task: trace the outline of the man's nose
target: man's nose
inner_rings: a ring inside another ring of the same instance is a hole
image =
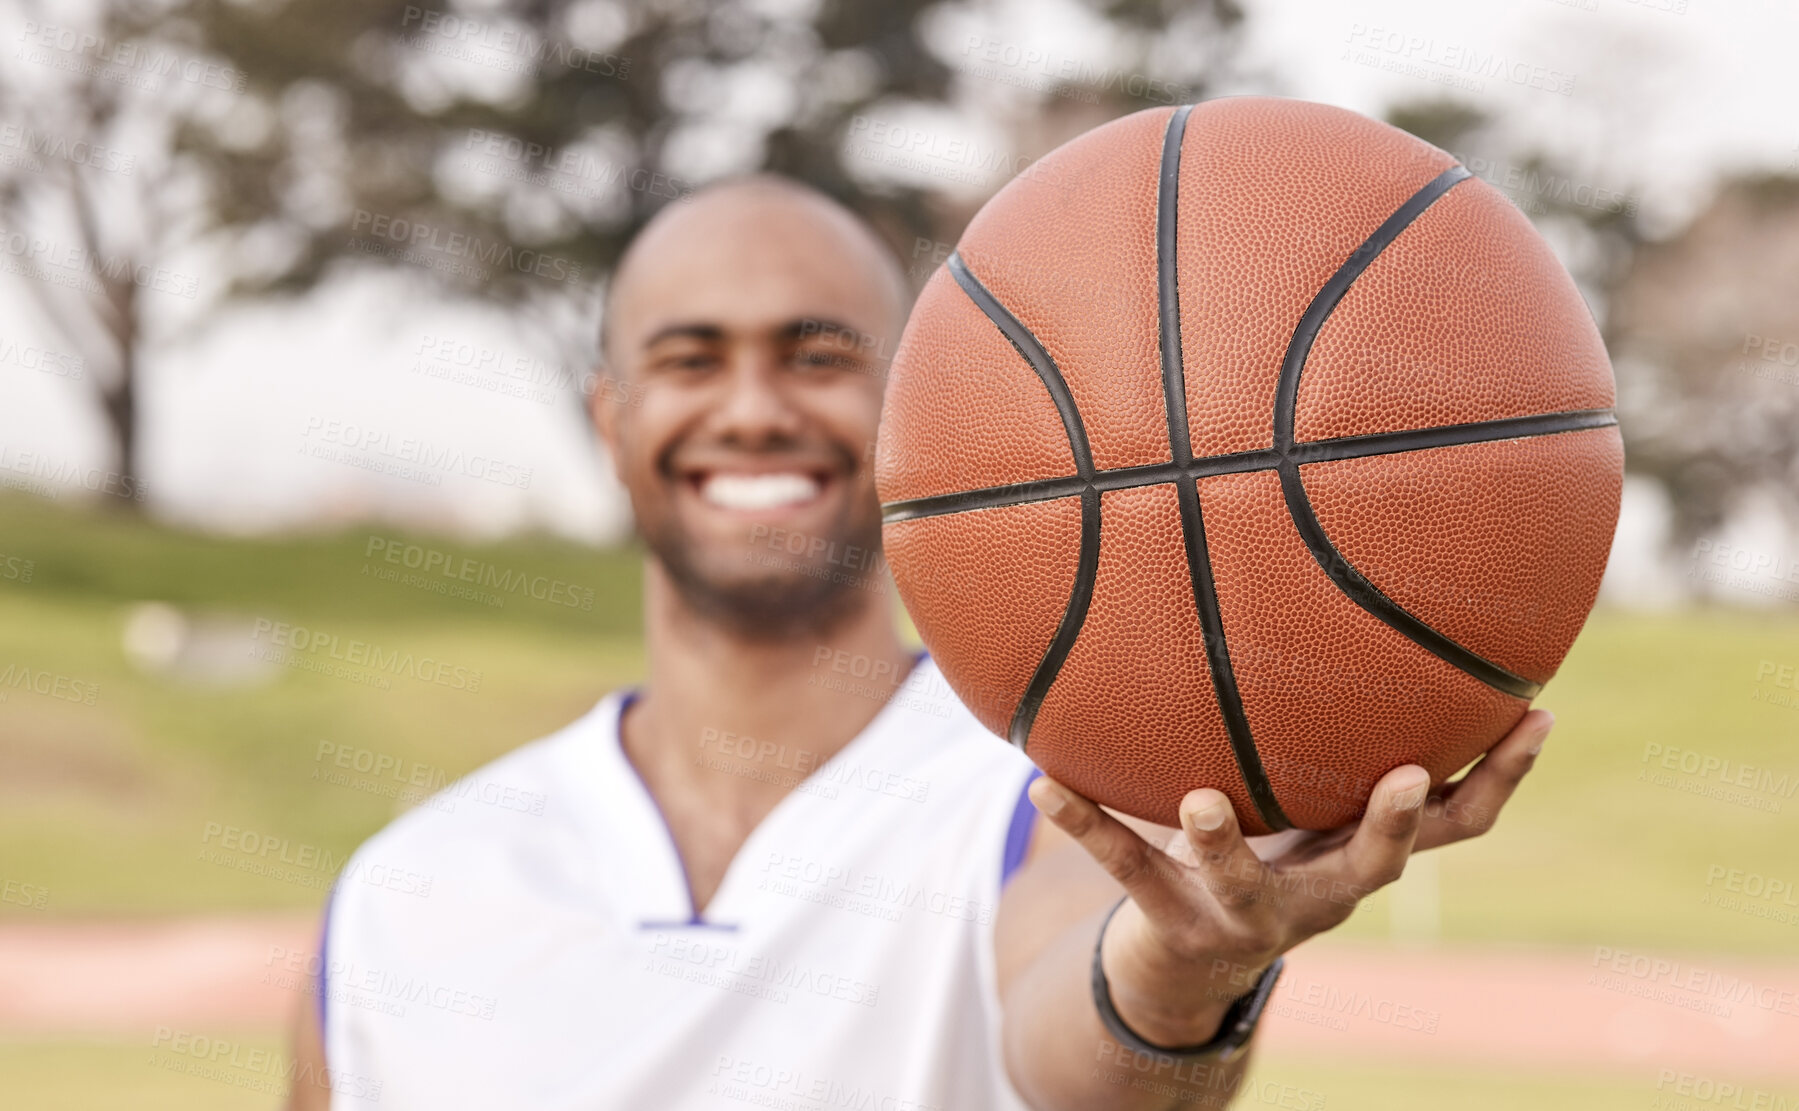
[[[792,438],[800,430],[801,418],[781,388],[779,359],[774,353],[757,350],[735,352],[727,375],[726,394],[715,417],[717,432],[731,440],[751,444]]]

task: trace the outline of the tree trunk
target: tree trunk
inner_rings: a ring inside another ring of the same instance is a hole
[[[133,513],[142,512],[144,495],[140,474],[137,402],[138,381],[136,351],[127,350],[122,353],[117,382],[103,389],[101,396],[101,407],[106,419],[114,449],[114,470],[106,476],[100,490],[107,503],[120,510]]]

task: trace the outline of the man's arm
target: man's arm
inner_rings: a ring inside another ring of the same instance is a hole
[[[299,992],[294,1011],[290,1036],[290,1049],[293,1059],[293,1078],[285,1111],[329,1111],[330,1097],[320,1019],[319,1000],[309,993]]]
[[[1038,1111],[1158,1111],[1182,1107],[1222,1108],[1236,1092],[1248,1056],[1139,1073],[1133,1054],[1107,1034],[1093,1001],[1089,969],[1101,921],[1116,899],[1129,895],[1105,929],[1103,963],[1116,1011],[1128,1026],[1153,1045],[1203,1044],[1214,1036],[1231,1001],[1247,993],[1277,956],[1348,918],[1359,900],[1398,878],[1410,853],[1484,833],[1531,766],[1554,719],[1545,711],[1532,711],[1462,779],[1427,799],[1428,773],[1413,764],[1394,769],[1378,782],[1360,823],[1327,833],[1294,831],[1249,841],[1242,836],[1227,798],[1215,789],[1193,790],[1181,801],[1181,832],[1118,817],[1046,777],[1032,784],[1029,794],[1049,822],[1039,824],[1026,862],[1002,896],[995,932],[1006,1064],[1016,1087]]]

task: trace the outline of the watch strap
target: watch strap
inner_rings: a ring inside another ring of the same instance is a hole
[[[1108,1032],[1121,1046],[1138,1053],[1197,1060],[1229,1061],[1248,1041],[1255,1029],[1284,966],[1284,957],[1275,958],[1250,991],[1232,1001],[1222,1019],[1217,1033],[1207,1042],[1189,1046],[1173,1047],[1158,1046],[1144,1039],[1128,1026],[1116,1010],[1102,963],[1103,940],[1106,928],[1125,899],[1119,899],[1102,923],[1095,944],[1091,974],[1094,1001],[1102,1022]]]

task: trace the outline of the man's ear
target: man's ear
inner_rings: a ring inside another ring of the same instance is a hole
[[[587,409],[594,426],[609,454],[616,456],[617,423],[620,407],[617,400],[621,395],[629,396],[629,388],[618,379],[602,360],[597,366],[591,377],[592,387],[587,398]]]

